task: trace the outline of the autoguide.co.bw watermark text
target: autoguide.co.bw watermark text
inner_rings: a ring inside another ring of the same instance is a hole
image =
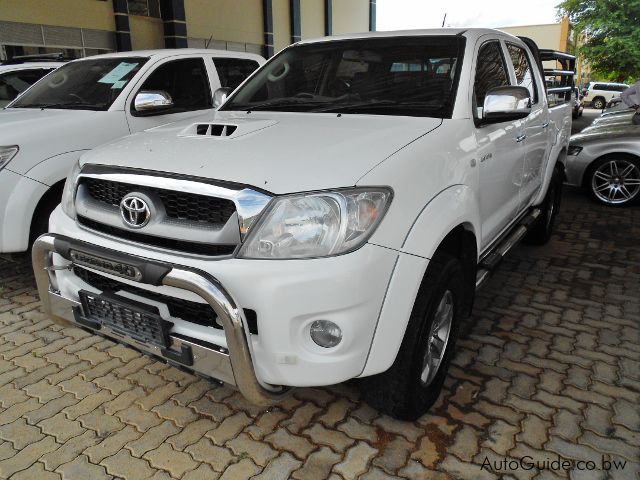
[[[605,455],[598,459],[592,460],[576,460],[563,458],[558,455],[557,457],[540,459],[535,459],[530,456],[524,456],[520,458],[503,458],[502,460],[490,459],[485,456],[480,468],[495,473],[522,470],[532,470],[569,471],[573,470],[584,471],[593,471],[597,470],[606,471],[615,471],[624,470],[627,464],[627,460],[613,459]]]

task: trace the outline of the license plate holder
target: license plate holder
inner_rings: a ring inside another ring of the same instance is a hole
[[[161,348],[168,348],[171,343],[168,333],[173,324],[160,316],[158,308],[108,292],[97,294],[81,289],[79,296],[81,302],[83,320],[88,324],[97,324],[109,328],[115,332],[145,344],[151,344]]]

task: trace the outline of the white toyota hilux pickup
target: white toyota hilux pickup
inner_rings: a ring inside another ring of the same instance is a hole
[[[570,133],[571,103],[549,107],[536,44],[491,29],[441,29],[339,36],[299,42],[283,50],[252,75],[214,113],[145,131],[102,146],[82,156],[67,178],[62,203],[51,216],[49,233],[37,239],[32,252],[39,291],[47,312],[60,324],[81,326],[195,372],[235,386],[251,401],[264,405],[278,400],[292,387],[330,385],[358,377],[366,402],[398,418],[417,418],[437,400],[450,362],[461,319],[470,314],[475,291],[510,248],[525,236],[534,244],[548,241],[560,201],[563,166]]]
[[[68,63],[35,84],[0,112],[0,253],[24,252],[35,238],[46,231],[49,217],[54,207],[59,204],[67,173],[82,153],[105,142],[149,128],[201,114],[214,109],[213,92],[221,87],[234,88],[264,62],[263,58],[252,53],[198,49],[173,49],[114,53],[89,57]]]

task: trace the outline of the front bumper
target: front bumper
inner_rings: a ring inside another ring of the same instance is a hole
[[[268,405],[278,400],[287,392],[286,388],[269,385],[258,380],[253,364],[246,317],[231,296],[214,277],[204,272],[167,264],[166,270],[157,280],[162,285],[191,291],[206,301],[215,312],[223,326],[226,338],[227,348],[217,348],[213,345],[172,335],[170,337],[170,349],[166,350],[149,344],[139,342],[112,330],[103,325],[92,329],[99,334],[108,336],[151,354],[163,357],[168,361],[207,376],[219,379],[236,387],[250,401],[259,405]],[[75,324],[77,320],[76,314],[81,308],[79,302],[65,297],[55,288],[56,280],[52,272],[54,268],[53,253],[65,255],[66,238],[50,234],[45,234],[37,239],[33,247],[32,254],[33,265],[39,294],[46,313],[50,315],[54,321],[63,325]],[[135,263],[141,260],[124,254],[117,254],[125,262],[129,260]],[[191,355],[183,355],[188,351]]]

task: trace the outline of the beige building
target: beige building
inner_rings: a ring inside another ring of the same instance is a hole
[[[549,24],[529,25],[505,27],[498,29],[516,36],[522,36],[530,38],[535,41],[540,48],[558,50],[576,55],[580,39],[578,35],[569,21],[568,17],[564,17],[560,22]],[[575,80],[577,85],[585,85],[589,80],[589,72],[583,60],[578,55],[576,70],[576,75]]]
[[[0,0],[0,59],[29,54],[63,52],[70,57],[78,57],[113,51],[135,50],[152,48],[203,47],[254,52],[268,57],[295,41],[332,34],[375,30],[376,0]]]

